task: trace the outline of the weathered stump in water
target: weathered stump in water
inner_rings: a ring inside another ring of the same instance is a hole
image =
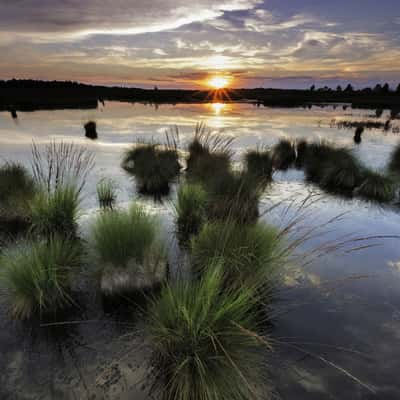
[[[13,119],[17,119],[18,118],[17,111],[13,108],[11,108],[10,111],[11,115]]]
[[[85,136],[88,138],[92,139],[96,139],[98,138],[96,122],[92,121],[88,121],[84,126],[85,132]]]

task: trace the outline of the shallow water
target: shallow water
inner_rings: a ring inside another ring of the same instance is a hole
[[[326,195],[313,186],[304,183],[302,171],[275,172],[273,185],[264,195],[262,208],[266,209],[280,201],[280,206],[263,216],[264,220],[284,227],[294,215],[298,215],[301,201],[312,194],[298,229],[319,226],[317,234],[296,250],[299,256],[286,272],[286,277],[277,301],[279,314],[274,322],[273,335],[282,342],[271,360],[271,379],[283,399],[345,399],[400,398],[400,384],[396,376],[400,365],[400,240],[395,238],[380,238],[351,243],[302,267],[311,250],[332,241],[336,243],[350,238],[399,235],[400,218],[398,206],[382,207],[359,200],[351,200]],[[150,106],[114,102],[96,110],[42,111],[18,114],[18,121],[13,121],[8,113],[0,113],[0,159],[21,161],[29,166],[31,141],[41,145],[53,139],[82,143],[96,153],[96,166],[91,174],[84,194],[82,228],[85,233],[96,208],[95,185],[102,176],[112,177],[118,185],[118,201],[124,205],[137,196],[134,183],[120,168],[121,154],[128,145],[139,138],[153,138],[162,142],[165,130],[175,125],[179,127],[181,149],[192,139],[195,123],[204,120],[210,128],[234,138],[235,161],[239,162],[243,152],[258,145],[272,145],[282,137],[328,140],[341,145],[352,147],[361,161],[372,168],[383,169],[394,146],[399,140],[397,133],[366,129],[361,145],[353,144],[353,130],[332,128],[332,120],[362,120],[374,114],[372,110],[343,110],[342,106],[306,109],[259,108],[249,104],[210,105],[204,104]],[[10,320],[4,305],[0,304],[0,397],[7,399],[56,398],[146,398],[141,390],[143,382],[143,364],[148,354],[142,333],[126,336],[133,326],[135,331],[141,327],[140,320],[105,313],[97,296],[84,279],[79,283],[84,309],[76,315],[75,320],[87,320],[85,324],[67,325],[59,329],[68,336],[48,339],[48,328],[33,327]],[[161,204],[141,198],[145,205],[161,216],[165,232],[173,232],[172,195]],[[92,118],[97,122],[99,139],[93,142],[84,137],[83,123]],[[177,245],[171,238],[171,257],[177,258]],[[358,383],[343,372],[341,367],[359,379]],[[343,217],[329,224],[324,223],[343,213]],[[375,245],[358,251],[350,251],[366,245]]]

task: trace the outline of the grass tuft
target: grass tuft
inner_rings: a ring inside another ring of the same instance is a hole
[[[154,241],[156,236],[156,220],[147,214],[141,206],[133,205],[127,210],[115,210],[102,213],[97,217],[92,227],[93,245],[97,255],[102,263],[107,264],[111,264],[116,267],[127,267],[130,261],[133,259],[138,262],[142,262],[146,253]]]
[[[104,294],[109,296],[126,294],[149,289],[159,284],[166,277],[167,267],[164,247],[157,236],[156,227],[157,221],[146,213],[142,208],[133,204],[130,209],[122,211],[118,210],[106,211],[98,216],[92,228],[93,248],[101,268],[101,289]]]
[[[36,313],[41,315],[56,312],[71,305],[73,302],[70,296],[70,281],[71,275],[80,264],[80,248],[73,242],[61,238],[53,237],[46,241],[38,242],[30,242],[18,245],[11,249],[6,250],[0,257],[0,284],[4,290],[9,303],[11,312],[14,317],[20,319],[28,319]]]
[[[393,173],[400,176],[400,144],[398,144],[393,151],[390,157],[390,159],[388,169]]]
[[[207,209],[207,215],[210,220],[233,220],[241,224],[254,223],[259,215],[259,201],[264,185],[256,178],[252,175],[245,172],[230,172],[224,174],[220,173],[215,175],[209,180],[207,189],[209,193],[209,203]]]
[[[305,161],[307,157],[308,144],[306,140],[302,139],[297,143],[296,150],[296,157],[295,166],[298,170],[299,169],[303,168]]]
[[[116,192],[116,187],[114,182],[110,179],[102,178],[98,183],[96,187],[97,196],[99,205],[101,209],[113,209],[115,206],[117,197]]]
[[[261,223],[251,226],[244,226],[229,222],[215,222],[205,224],[198,236],[192,239],[192,259],[195,270],[203,273],[206,267],[215,261],[221,263],[224,269],[229,286],[241,286],[245,284],[251,287],[270,288],[276,276],[274,274],[279,263],[279,254],[281,246],[278,232],[274,227]]]
[[[29,173],[23,165],[16,163],[7,163],[0,167],[0,230],[8,234],[17,234],[28,229],[30,225],[30,213],[29,202],[34,196],[37,190],[33,177]]]
[[[263,372],[265,368],[263,360],[267,339],[261,338],[258,333],[260,320],[254,304],[254,293],[248,288],[222,288],[224,279],[223,270],[219,264],[213,264],[199,281],[180,281],[173,286],[167,285],[163,288],[160,295],[153,303],[149,313],[149,325],[153,350],[153,366],[155,374],[154,388],[159,392],[163,400],[239,400],[265,398],[267,394]]]
[[[49,237],[55,234],[58,234],[64,237],[75,237],[77,230],[77,221],[80,203],[80,197],[78,191],[75,186],[70,185],[63,187],[59,186],[53,191],[49,193],[44,190],[39,191],[32,200],[30,205],[31,209],[32,227],[33,231],[44,236]]]
[[[363,179],[361,185],[355,189],[355,194],[366,199],[381,202],[389,202],[393,200],[395,196],[395,183],[393,179],[380,173],[368,170],[363,172]]]
[[[273,154],[272,158],[272,162],[275,169],[280,170],[286,170],[295,162],[296,156],[295,149],[293,145],[290,141],[285,139],[281,139],[273,148],[272,154]]]
[[[140,192],[144,194],[151,194],[155,195],[168,194],[170,184],[179,174],[181,167],[179,163],[179,156],[176,148],[162,147],[153,143],[139,143],[126,151],[123,159],[122,166],[127,172],[133,174],[137,180]]]
[[[271,155],[269,151],[265,149],[257,149],[246,152],[244,159],[245,163],[246,171],[261,181],[261,182],[268,183],[272,180],[272,160]]]
[[[230,170],[231,151],[230,148],[233,138],[214,134],[206,128],[205,124],[197,124],[194,138],[190,143],[188,147],[189,153],[187,160],[187,171],[188,177],[192,180],[204,183],[206,183],[210,177],[215,175],[217,173],[222,173],[223,174]]]
[[[176,206],[175,206],[177,217],[178,236],[184,243],[193,235],[197,234],[204,223],[206,219],[206,214],[208,197],[207,193],[201,185],[197,184],[185,184],[179,188]]]

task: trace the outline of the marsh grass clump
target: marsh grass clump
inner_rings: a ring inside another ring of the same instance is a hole
[[[99,205],[101,209],[113,209],[115,206],[117,197],[116,192],[116,186],[114,182],[110,179],[104,179],[106,178],[100,180],[97,184],[96,189],[98,201]]]
[[[296,155],[295,166],[298,170],[299,169],[303,168],[305,161],[307,157],[308,144],[306,140],[304,139],[303,139],[296,143]]]
[[[244,160],[246,171],[260,181],[265,183],[269,183],[272,179],[272,160],[271,155],[269,150],[265,149],[258,149],[254,150],[247,151],[244,157]]]
[[[188,146],[189,155],[186,161],[187,165],[187,174],[189,179],[204,183],[207,183],[208,179],[218,173],[222,173],[223,174],[230,170],[231,154],[230,148],[233,138],[229,137],[226,137],[213,133],[206,128],[205,124],[196,124],[195,136]]]
[[[260,183],[259,179],[255,178],[253,175],[246,172],[241,172],[231,171],[233,172],[215,174],[209,180],[207,188],[209,195],[209,202],[207,208],[207,215],[209,220],[233,220],[241,224],[254,223],[259,215],[259,201],[264,185]]]
[[[272,285],[276,276],[277,267],[280,261],[281,240],[277,229],[261,222],[251,226],[244,226],[228,220],[228,222],[214,222],[205,224],[198,236],[192,239],[191,247],[193,264],[196,271],[202,273],[206,267],[215,261],[221,263],[225,273],[225,278],[229,286],[239,286],[246,285],[263,289]]]
[[[136,178],[141,193],[146,194],[160,195],[169,193],[169,186],[172,181],[178,177],[181,168],[177,148],[169,147],[163,147],[154,143],[140,143],[135,145],[126,152],[123,159],[122,166],[125,170]]]
[[[306,157],[304,161],[304,169],[307,180],[320,184],[322,180],[326,177],[326,169],[340,166],[357,164],[355,158],[350,151],[344,148],[336,148],[327,143],[322,142],[320,143],[311,143],[307,145]]]
[[[356,195],[366,199],[381,202],[389,202],[393,200],[395,196],[395,183],[393,179],[380,173],[368,170],[363,172],[362,183],[355,190]]]
[[[294,146],[290,141],[285,139],[281,139],[273,148],[272,154],[273,154],[272,158],[272,162],[275,169],[280,170],[287,170],[294,162],[296,158],[296,154]]]
[[[204,188],[199,184],[192,184],[188,183],[179,187],[177,198],[177,202],[175,207],[177,218],[178,237],[184,244],[193,235],[197,234],[204,223],[206,219],[206,215],[208,195]]]
[[[20,319],[27,319],[37,313],[41,316],[54,313],[72,305],[73,301],[71,295],[71,278],[81,261],[81,250],[76,243],[57,237],[53,237],[46,241],[23,243],[4,251],[0,258],[0,284],[5,292],[13,317]]]
[[[98,138],[97,127],[97,125],[95,121],[88,121],[88,122],[84,124],[85,134],[86,137],[93,140]]]
[[[68,237],[72,238],[76,237],[77,227],[77,219],[79,215],[80,196],[76,187],[72,185],[67,185],[63,187],[60,186],[50,193],[45,190],[39,191],[32,200],[30,204],[32,223],[32,228],[34,232],[47,237],[57,234],[63,237]]]
[[[164,248],[158,237],[156,227],[158,222],[146,213],[142,208],[136,205],[132,205],[129,210],[113,210],[102,213],[98,216],[92,227],[92,245],[97,261],[101,268],[101,289],[104,294],[112,296],[149,288],[161,282],[166,277],[166,260]]]
[[[11,199],[14,201],[21,197],[25,198],[29,198],[33,196],[36,189],[34,180],[25,167],[18,163],[8,162],[0,167],[0,201],[7,201]]]
[[[214,263],[199,281],[180,281],[173,285],[167,285],[163,288],[159,297],[154,300],[149,312],[149,322],[150,338],[153,349],[152,366],[153,391],[157,391],[163,400],[237,400],[270,398],[264,374],[265,368],[264,362],[265,350],[271,349],[268,339],[260,336],[260,317],[254,306],[254,292],[249,288],[223,287],[224,277],[222,266]]]
[[[335,149],[331,155],[321,166],[322,172],[322,177],[319,183],[322,188],[334,192],[345,194],[351,194],[354,189],[361,183],[362,177],[362,167],[358,161],[351,152],[345,149]]]
[[[388,167],[389,171],[395,174],[400,176],[400,144],[398,144],[393,151],[390,157],[389,163]]]
[[[30,225],[30,212],[29,203],[36,193],[37,188],[33,178],[25,167],[21,164],[9,162],[0,167],[0,229],[10,234],[16,234],[27,230]]]

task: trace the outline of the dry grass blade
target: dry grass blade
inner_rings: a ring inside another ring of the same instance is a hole
[[[42,152],[36,144],[32,142],[32,168],[35,180],[44,188],[49,192],[66,185],[75,185],[80,194],[86,182],[88,176],[94,165],[94,154],[89,151],[85,148],[71,143],[53,141],[46,145]]]

